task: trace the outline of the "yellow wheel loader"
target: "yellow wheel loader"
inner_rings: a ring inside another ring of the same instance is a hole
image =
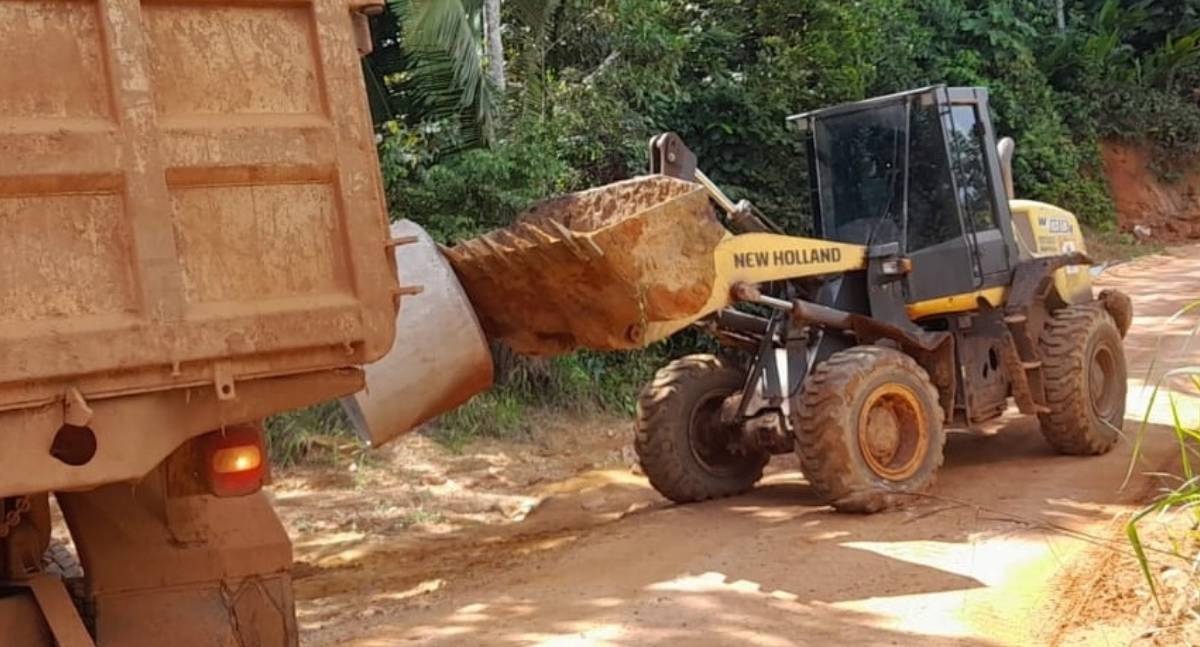
[[[719,339],[722,353],[682,357],[663,367],[639,395],[635,450],[652,485],[673,501],[689,502],[737,494],[754,486],[771,454],[798,452],[807,481],[838,510],[872,512],[929,489],[942,462],[947,430],[970,430],[1003,414],[1012,400],[1023,414],[1036,415],[1048,444],[1064,454],[1101,454],[1117,442],[1124,417],[1126,378],[1122,339],[1133,317],[1128,297],[1112,291],[1093,295],[1082,233],[1074,215],[1050,205],[1013,198],[1011,174],[1012,140],[995,141],[985,89],[934,86],[790,117],[807,146],[809,190],[815,237],[792,237],[751,205],[730,201],[697,167],[697,160],[678,137],[668,133],[651,140],[651,175],[553,200],[534,208],[513,226],[446,250],[486,330],[522,352],[547,355],[582,347],[612,350],[638,348],[694,325]]]

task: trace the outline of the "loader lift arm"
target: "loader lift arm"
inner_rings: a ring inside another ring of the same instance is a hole
[[[745,200],[735,203],[698,167],[697,157],[675,133],[668,132],[652,137],[649,146],[650,173],[674,178],[699,184],[705,189],[716,204],[726,213],[733,230],[737,233],[770,233],[782,235],[786,232],[749,202]]]

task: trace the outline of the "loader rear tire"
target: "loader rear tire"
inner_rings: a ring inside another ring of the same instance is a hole
[[[945,430],[937,391],[926,372],[912,358],[896,350],[875,346],[858,346],[835,353],[815,368],[805,382],[799,405],[793,412],[801,469],[814,490],[840,512],[872,513],[900,505],[914,494],[929,491],[944,457]]]
[[[635,447],[642,469],[655,489],[665,497],[677,503],[687,503],[735,495],[749,490],[761,477],[770,455],[764,451],[742,448],[737,442],[738,427],[722,421],[721,412],[727,398],[741,391],[745,380],[744,372],[710,355],[692,355],[674,361],[658,371],[652,381],[643,388],[638,398]]]
[[[1039,344],[1042,356],[1048,412],[1039,414],[1041,429],[1046,441],[1059,453],[1074,455],[1096,455],[1106,453],[1114,446],[1120,437],[1125,410],[1126,384],[1126,367],[1120,331],[1112,316],[1096,302],[1063,308],[1055,313],[1042,332]]]

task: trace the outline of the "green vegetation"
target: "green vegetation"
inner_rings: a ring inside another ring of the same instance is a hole
[[[677,132],[696,150],[707,173],[738,197],[750,198],[769,214],[800,233],[809,225],[802,184],[805,153],[783,118],[804,110],[933,83],[988,86],[999,131],[1017,139],[1016,180],[1020,194],[1066,206],[1098,228],[1113,226],[1113,206],[1099,171],[1099,143],[1108,137],[1152,144],[1165,171],[1200,150],[1200,112],[1194,92],[1200,81],[1200,0],[1065,0],[1063,29],[1059,29],[1054,0],[707,0],[523,0],[504,3],[507,90],[500,94],[480,68],[490,64],[483,52],[481,2],[469,0],[396,0],[376,22],[378,48],[367,64],[382,141],[384,176],[394,216],[414,219],[446,242],[506,223],[529,202],[560,192],[606,183],[643,172],[647,138],[666,129]]]
[[[268,453],[273,465],[284,467],[300,464],[315,464],[334,465],[351,462],[362,463],[367,457],[365,445],[358,440],[348,419],[338,403],[334,401],[277,415],[268,419],[265,426]]]
[[[487,437],[518,439],[527,437],[532,430],[528,415],[530,408],[548,408],[578,412],[607,411],[632,415],[636,392],[658,367],[666,363],[669,346],[658,346],[642,352],[621,355],[586,352],[542,362],[524,360],[499,352],[502,373],[498,377],[499,386],[475,398],[463,407],[442,416],[428,427],[429,436],[452,451],[458,453],[474,439]]]

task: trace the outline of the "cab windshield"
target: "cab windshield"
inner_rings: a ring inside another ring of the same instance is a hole
[[[902,241],[910,252],[961,235],[961,224],[955,199],[950,165],[936,105],[931,95],[907,95],[888,102],[868,105],[856,110],[821,116],[815,120],[814,147],[822,229],[826,238],[868,246]]]

